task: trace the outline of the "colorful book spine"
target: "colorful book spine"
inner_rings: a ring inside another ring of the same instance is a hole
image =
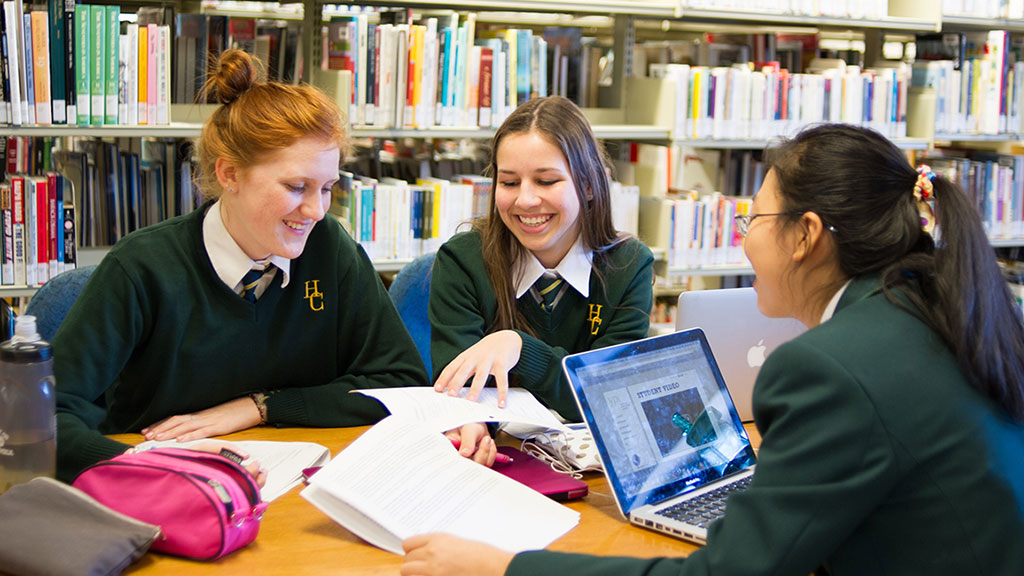
[[[140,25],[138,29],[138,87],[137,91],[138,95],[137,109],[138,125],[149,125],[148,106],[148,86],[149,50],[148,46],[149,40],[148,27]]]
[[[11,177],[12,210],[13,276],[15,285],[27,285],[25,234],[25,205],[24,178],[20,176]]]
[[[91,125],[103,125],[105,120],[106,92],[106,67],[107,59],[105,55],[106,41],[106,11],[103,6],[95,5],[90,12],[90,28],[89,35],[90,49],[89,53],[90,63],[88,70],[88,76],[90,80],[91,109],[90,121]]]
[[[104,55],[105,59],[104,68],[104,84],[105,104],[104,123],[108,125],[114,125],[118,124],[119,63],[120,37],[118,20],[121,8],[117,5],[106,5],[104,13]]]
[[[51,83],[50,84],[52,104],[52,122],[56,124],[67,124],[65,73],[69,47],[66,42],[65,12],[63,0],[47,0],[47,17],[49,28],[49,58]]]
[[[1,184],[0,189],[0,225],[2,225],[3,243],[2,263],[0,263],[0,281],[4,285],[11,285],[15,284],[14,271],[13,226],[12,195],[10,184]]]
[[[92,44],[91,39],[91,6],[84,4],[80,4],[75,7],[75,46],[73,58],[75,62],[76,117],[78,125],[88,125],[91,121],[91,60],[90,56]]]

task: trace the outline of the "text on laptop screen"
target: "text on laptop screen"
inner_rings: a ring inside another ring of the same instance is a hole
[[[566,366],[591,429],[600,439],[601,455],[620,503],[626,511],[685,492],[754,464],[754,455],[745,431],[726,390],[702,333],[696,330],[585,353],[586,359],[568,357]]]

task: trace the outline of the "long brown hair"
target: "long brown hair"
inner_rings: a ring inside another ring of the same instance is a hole
[[[473,223],[481,235],[484,264],[497,300],[497,316],[489,332],[517,328],[531,334],[532,330],[517,309],[513,284],[514,266],[524,255],[525,250],[502,220],[495,201],[498,170],[497,151],[505,136],[535,132],[560,149],[567,163],[580,205],[579,217],[582,244],[594,253],[594,269],[599,275],[608,260],[604,250],[617,242],[618,235],[612,223],[610,200],[610,182],[604,150],[596,141],[589,124],[578,107],[568,99],[554,96],[532,99],[517,108],[503,123],[493,137],[488,175],[493,179],[489,215]]]
[[[252,56],[241,50],[231,49],[223,52],[213,67],[203,87],[202,95],[211,94],[221,104],[204,125],[197,146],[199,161],[197,184],[205,197],[219,197],[223,191],[216,178],[215,167],[217,158],[224,158],[242,168],[256,165],[268,153],[288,147],[302,138],[311,137],[337,145],[344,158],[348,141],[345,123],[339,106],[318,89],[309,85],[293,85],[258,81],[258,70]]]

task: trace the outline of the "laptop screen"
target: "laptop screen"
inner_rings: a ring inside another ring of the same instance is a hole
[[[624,513],[697,488],[719,478],[741,471],[755,463],[754,452],[702,331],[693,329],[564,357],[563,365],[583,415],[595,438],[610,482]]]

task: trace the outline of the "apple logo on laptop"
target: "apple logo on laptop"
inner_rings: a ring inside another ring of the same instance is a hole
[[[765,361],[765,354],[766,346],[763,345],[763,338],[754,346],[750,347],[747,353],[747,361],[749,367],[753,368],[762,366]]]

